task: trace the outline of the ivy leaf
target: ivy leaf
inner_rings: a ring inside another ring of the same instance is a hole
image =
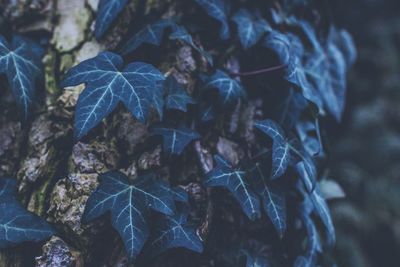
[[[187,105],[190,104],[194,104],[195,102],[192,97],[188,94],[181,84],[179,84],[173,76],[169,76],[165,81],[165,85],[167,93],[165,104],[167,109],[175,109],[180,110],[186,112],[187,110]]]
[[[321,44],[320,43],[317,37],[317,34],[314,27],[313,26],[310,22],[303,20],[292,20],[292,25],[297,26],[302,30],[310,42],[314,50],[322,50]]]
[[[271,183],[267,184],[268,179],[265,175],[265,171],[262,167],[260,163],[257,163],[250,169],[249,174],[254,182],[254,187],[257,194],[261,196],[264,209],[266,213],[270,219],[279,235],[282,239],[286,229],[286,201],[285,196],[281,189]]]
[[[264,46],[272,50],[277,54],[279,58],[281,63],[287,65],[287,71],[285,75],[285,79],[302,90],[302,93],[305,98],[316,105],[321,112],[323,109],[323,104],[319,92],[309,81],[306,74],[306,70],[302,62],[302,58],[304,51],[303,45],[300,40],[293,35],[287,34],[283,34],[277,31],[272,31],[265,39]]]
[[[322,252],[322,248],[319,236],[316,228],[314,223],[311,219],[308,212],[304,210],[300,210],[300,218],[302,222],[306,229],[307,235],[307,242],[306,251],[305,255],[298,256],[294,263],[294,267],[312,267],[316,265],[317,258],[317,254]]]
[[[216,162],[217,166],[219,166],[227,168],[231,168],[231,165],[226,159],[219,155],[215,155],[214,158],[214,159]]]
[[[288,24],[299,27],[305,33],[313,48],[312,53],[305,53],[301,40],[296,36],[292,34],[283,34],[276,31],[272,31],[265,40],[264,45],[277,53],[282,63],[287,64],[287,73],[285,77],[287,80],[301,89],[303,93],[304,97],[316,105],[321,113],[327,111],[335,117],[337,121],[340,121],[343,111],[345,101],[346,87],[346,75],[349,68],[354,62],[356,55],[354,44],[349,34],[344,31],[338,31],[332,27],[328,36],[327,40],[321,41],[313,27],[309,22],[292,18]]]
[[[30,241],[41,241],[49,238],[55,233],[54,229],[43,219],[34,214],[27,211],[18,201],[16,197],[17,191],[17,187],[15,179],[5,178],[1,178],[0,181],[0,248],[4,248],[16,245],[23,242]]]
[[[219,21],[221,24],[220,37],[223,41],[224,40],[228,39],[230,36],[230,31],[229,27],[228,18],[227,17],[230,11],[230,4],[228,0],[195,0],[196,3],[200,6],[206,11],[208,15]]]
[[[199,106],[199,116],[201,121],[204,122],[208,122],[216,118],[215,109],[213,105],[212,104],[202,103]]]
[[[106,31],[108,30],[112,23],[118,16],[124,8],[128,2],[128,0],[100,0],[98,6],[98,10],[96,19],[95,30],[95,35],[97,39],[101,38]]]
[[[319,91],[325,107],[336,119],[338,121],[340,121],[344,108],[346,89],[346,76],[348,68],[348,60],[345,58],[346,52],[341,50],[337,43],[341,41],[336,30],[332,28],[328,40],[327,47],[316,50],[312,55],[307,58],[306,65],[306,74]]]
[[[306,69],[306,67],[302,63],[300,58],[294,55],[292,59],[289,63],[288,72],[285,78],[290,82],[295,85],[302,90],[302,93],[305,98],[316,105],[321,113],[324,111],[324,106],[319,92],[317,88],[312,85],[307,78],[310,71]]]
[[[217,70],[211,77],[202,77],[205,82],[204,89],[210,89],[214,88],[218,89],[219,94],[221,100],[223,104],[227,104],[235,102],[238,99],[246,95],[241,84],[237,81],[221,70]]]
[[[165,153],[170,154],[177,154],[177,155],[181,154],[186,146],[192,141],[202,137],[196,132],[188,128],[182,126],[176,129],[174,128],[170,128],[160,125],[152,128],[152,133],[156,135],[161,135],[163,138],[163,148]]]
[[[76,109],[75,122],[74,128],[75,132],[75,138],[79,139],[85,135],[105,117],[113,111],[117,105],[121,100],[129,110],[139,121],[144,122],[147,118],[149,110],[151,106],[156,106],[153,95],[155,90],[160,90],[159,83],[165,79],[162,73],[151,65],[140,62],[134,62],[129,64],[123,69],[123,60],[119,55],[109,52],[102,52],[98,56],[84,61],[69,70],[66,75],[64,81],[60,84],[63,87],[75,86],[85,82],[86,87],[79,97]]]
[[[357,49],[356,49],[354,41],[352,37],[347,31],[343,30],[336,30],[332,27],[330,34],[330,39],[339,49],[344,56],[345,60],[346,60],[347,68],[351,67],[355,62],[357,57]]]
[[[286,22],[290,21],[291,17],[288,17],[288,15],[284,10],[278,9],[280,10],[272,9],[270,10],[271,14],[271,18],[273,22],[274,23],[278,25],[285,23],[288,23]]]
[[[287,140],[283,130],[278,124],[271,120],[264,120],[255,122],[254,126],[266,134],[273,140],[272,163],[271,177],[273,179],[281,177],[286,171],[289,165],[291,158],[291,148],[290,144]]]
[[[187,208],[182,208],[178,213],[172,216],[166,216],[162,219],[158,225],[156,233],[149,245],[149,250],[152,251],[153,255],[157,255],[162,253],[167,250],[173,248],[184,248],[200,253],[203,251],[203,245],[201,240],[196,232],[196,227],[189,225],[188,221],[188,217],[189,213]]]
[[[353,42],[349,34],[344,31],[339,31],[332,27],[330,30],[327,40],[323,42],[320,41],[314,28],[309,22],[301,20],[295,20],[294,25],[299,26],[307,36],[313,47],[313,51],[310,55],[306,55],[301,68],[313,88],[313,92],[317,92],[325,110],[329,111],[339,122],[344,108],[346,89],[346,75],[348,70],[353,63],[356,57],[356,50]]]
[[[292,129],[297,123],[299,119],[301,114],[306,108],[308,104],[307,100],[303,96],[302,94],[291,88],[288,95],[285,98],[284,102],[279,109],[279,123],[286,129]]]
[[[303,160],[295,164],[295,168],[301,179],[304,185],[305,191],[306,194],[310,194],[314,191],[316,183],[317,183],[317,170],[313,159],[308,154],[304,153],[302,154]]]
[[[277,31],[273,31],[268,35],[267,35],[263,42],[264,47],[268,48],[274,51],[280,59],[281,63],[289,65],[290,61],[292,60],[291,57],[291,51],[292,53],[291,46],[289,40],[289,38],[284,34]]]
[[[2,36],[0,34],[0,73],[6,74],[13,96],[22,115],[22,121],[26,122],[29,117],[34,101],[35,91],[35,82],[43,76],[42,65],[41,59],[43,55],[44,51],[39,45],[28,39],[15,34],[10,43]]]
[[[151,96],[151,100],[150,101],[152,105],[156,110],[161,120],[163,119],[163,114],[165,102],[164,104],[164,81],[160,81],[162,82],[156,84],[156,87],[148,92]]]
[[[165,30],[169,27],[173,26],[175,23],[170,19],[162,19],[152,24],[148,25],[137,33],[131,38],[127,42],[121,49],[121,53],[124,55],[128,54],[132,52],[145,43],[154,45],[159,46],[161,43]]]
[[[320,217],[327,231],[328,243],[329,245],[333,245],[335,242],[335,231],[330,213],[329,208],[326,202],[321,193],[318,183],[316,183],[316,177],[312,176],[316,175],[314,171],[310,171],[310,167],[302,161],[296,165],[296,169],[302,180],[304,185],[306,188],[307,192],[311,192],[309,196],[312,204],[313,204],[315,213]]]
[[[351,36],[347,31],[343,30],[338,30],[332,26],[329,31],[328,40],[328,44],[334,44],[340,51],[344,56],[346,62],[347,68],[354,64],[357,54],[356,48],[355,47],[354,42]],[[322,52],[324,48],[319,39],[316,31],[314,26],[310,22],[303,20],[293,20],[293,25],[300,27],[307,37],[313,47],[314,51]]]
[[[322,195],[318,184],[317,184],[311,196],[310,196],[315,208],[315,211],[321,219],[324,224],[327,231],[327,241],[330,246],[334,245],[336,239],[335,235],[335,231],[330,212],[329,208],[325,200]]]
[[[206,186],[215,187],[223,187],[229,190],[242,207],[242,209],[249,219],[254,220],[260,217],[261,212],[260,209],[260,205],[258,197],[253,191],[247,179],[245,171],[234,169],[220,156],[215,156],[216,163],[216,167],[209,172],[206,176],[204,183]]]
[[[307,152],[309,154],[314,156],[320,154],[323,148],[321,139],[320,135],[318,119],[317,118],[314,122],[307,120],[299,120],[296,125],[296,129],[301,142],[304,148]]]
[[[138,178],[130,185],[128,179],[123,173],[112,171],[100,175],[100,185],[96,190],[89,198],[86,205],[83,217],[83,222],[88,222],[108,212],[111,212],[111,219],[113,227],[117,230],[123,241],[129,258],[132,260],[138,255],[149,236],[148,221],[149,214],[151,209],[167,215],[173,215],[175,211],[175,206],[173,197],[168,186],[165,182],[156,179],[153,175],[143,176]]]
[[[169,37],[172,40],[180,40],[184,42],[189,45],[203,56],[212,67],[213,65],[213,59],[211,55],[203,49],[202,49],[195,44],[192,37],[186,29],[182,26],[175,25],[173,31]]]
[[[189,199],[188,193],[182,188],[179,186],[173,187],[172,189],[169,185],[165,184],[162,184],[161,187],[165,190],[169,192],[173,198],[173,200],[179,202],[183,203],[187,203]]]
[[[236,12],[232,19],[237,25],[238,30],[239,38],[243,47],[243,48],[247,49],[251,47],[257,43],[260,39],[264,33],[271,31],[271,28],[267,21],[261,18],[255,16],[247,10],[241,9],[237,12]]]
[[[337,121],[340,121],[344,108],[346,88],[346,60],[335,45],[330,44],[328,47],[328,52],[321,50],[316,51],[307,59],[306,66],[306,74],[319,91],[325,108],[335,117]]]

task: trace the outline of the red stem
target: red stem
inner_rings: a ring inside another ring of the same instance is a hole
[[[233,72],[229,74],[234,77],[239,76],[249,76],[261,74],[270,72],[285,68],[287,65],[285,64],[281,64],[283,65],[280,65],[272,67],[259,70],[246,72],[241,72],[237,73]]]

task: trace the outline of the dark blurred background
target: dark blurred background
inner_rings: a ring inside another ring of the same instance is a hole
[[[329,176],[337,180],[347,194],[346,199],[330,202],[337,231],[337,245],[334,252],[338,267],[400,267],[400,261],[400,4],[399,0],[329,0],[332,11],[332,17],[338,26],[348,29],[354,37],[358,50],[358,61],[349,77],[349,87],[347,107],[343,123],[337,127],[331,139],[331,172]]]

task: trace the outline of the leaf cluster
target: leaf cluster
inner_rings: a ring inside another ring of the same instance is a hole
[[[333,26],[325,28],[312,19],[316,7],[308,1],[282,1],[274,6],[257,1],[213,0],[191,0],[193,6],[203,11],[199,15],[204,24],[191,18],[191,13],[142,24],[143,28],[124,38],[116,50],[102,52],[93,58],[83,61],[67,71],[60,86],[67,89],[82,84],[86,86],[79,97],[75,111],[74,134],[76,142],[84,137],[122,103],[135,119],[148,126],[152,135],[162,137],[154,141],[155,146],[162,142],[164,165],[180,164],[191,151],[191,143],[209,148],[213,157],[211,170],[197,173],[198,180],[208,192],[208,202],[214,198],[215,187],[222,188],[222,199],[231,204],[225,207],[215,202],[219,209],[232,211],[237,203],[241,213],[237,215],[241,230],[260,222],[266,229],[269,224],[276,231],[273,245],[291,242],[293,233],[300,235],[302,240],[294,251],[281,251],[286,265],[301,266],[316,266],[325,241],[330,247],[335,241],[335,233],[328,206],[320,191],[318,165],[325,160],[324,141],[320,132],[320,122],[332,116],[339,122],[343,113],[346,91],[346,73],[357,57],[350,34]],[[87,223],[107,214],[123,241],[130,260],[134,260],[140,254],[157,255],[173,248],[182,247],[199,253],[213,241],[203,242],[198,233],[199,222],[194,223],[189,196],[182,188],[171,188],[156,171],[152,170],[132,180],[117,170],[100,174],[100,184],[87,202],[83,220]],[[10,44],[4,39],[0,38],[0,71],[6,74],[15,99],[26,121],[32,105],[35,88],[34,83],[42,74],[40,68],[41,48],[24,38],[15,37]],[[132,61],[132,56],[145,47],[165,47],[167,40],[191,47],[203,63],[203,68],[190,73],[197,82],[192,91],[181,84],[157,62]],[[5,229],[0,236],[4,246],[28,240],[42,240],[54,232],[47,224],[22,210],[11,193],[14,189],[11,180],[1,180],[4,188],[1,192],[10,207],[0,215],[4,228],[15,222],[17,231],[10,236]],[[244,256],[247,266],[269,266],[273,256],[263,250],[269,241],[264,237],[250,237],[243,231],[232,246],[239,257]],[[99,41],[107,34],[129,1],[125,0],[100,0],[94,34]],[[224,138],[236,144],[240,152],[221,149],[215,143],[217,138]],[[248,248],[247,239],[256,239],[258,249]],[[241,73],[239,66],[262,68]],[[27,230],[26,219],[34,221],[34,228]],[[278,65],[271,74],[270,62]],[[203,165],[201,148],[197,153]],[[321,224],[325,232],[325,238],[320,234]],[[150,223],[152,218],[157,218],[156,223]],[[221,222],[227,219],[219,214]],[[218,27],[205,27],[217,23]]]

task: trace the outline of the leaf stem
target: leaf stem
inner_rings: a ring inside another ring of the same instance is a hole
[[[230,75],[234,77],[241,76],[250,76],[262,74],[278,70],[285,68],[287,66],[286,64],[282,64],[282,65],[275,66],[258,70],[246,72],[231,72]]]

